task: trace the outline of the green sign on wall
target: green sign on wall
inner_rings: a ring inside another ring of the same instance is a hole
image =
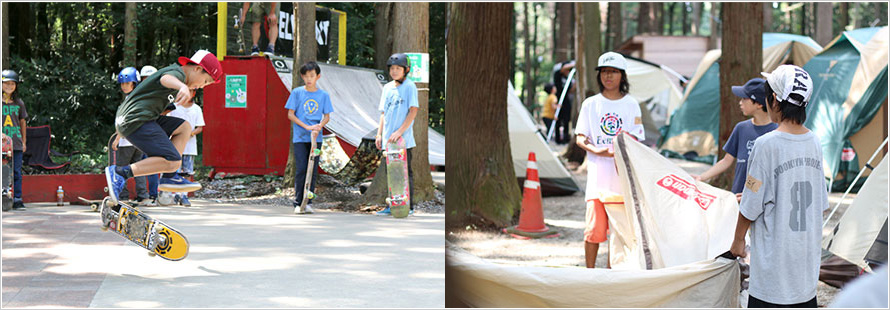
[[[408,57],[411,68],[408,77],[411,80],[416,83],[429,83],[429,53],[405,53]]]
[[[247,75],[226,75],[225,108],[246,108],[247,102],[247,92],[246,88],[247,80]]]

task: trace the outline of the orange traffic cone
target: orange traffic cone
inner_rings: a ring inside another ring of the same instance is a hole
[[[535,154],[534,152],[530,152],[527,167],[526,179],[524,183],[524,189],[522,205],[520,216],[519,224],[515,226],[503,229],[504,232],[510,234],[514,237],[522,239],[543,238],[550,238],[559,236],[558,232],[550,230],[544,223],[542,208],[542,197],[539,180]]]

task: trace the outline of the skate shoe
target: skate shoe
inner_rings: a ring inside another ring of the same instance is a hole
[[[189,207],[191,206],[191,204],[186,194],[184,194],[180,197],[179,202],[182,206]]]
[[[116,165],[112,165],[105,168],[105,173],[107,184],[109,191],[109,195],[111,199],[115,204],[119,203],[119,195],[122,190],[126,184],[126,179],[122,176],[115,172]]]
[[[159,191],[180,192],[193,192],[201,189],[201,185],[198,183],[189,181],[181,176],[177,175],[172,176],[174,177],[165,178],[161,178],[159,182]]]
[[[376,212],[377,215],[391,215],[390,207],[387,206],[386,208],[380,211]]]

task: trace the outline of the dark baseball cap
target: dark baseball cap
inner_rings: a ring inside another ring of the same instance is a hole
[[[766,81],[761,78],[753,78],[746,83],[742,86],[732,86],[731,89],[734,94],[739,97],[751,99],[757,103],[762,105],[766,105],[764,84]]]

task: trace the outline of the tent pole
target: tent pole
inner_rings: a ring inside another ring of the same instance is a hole
[[[856,183],[874,159],[882,150],[887,143],[889,138],[885,138],[885,139],[868,160],[865,167],[863,167],[854,179],[851,184],[833,208],[830,214],[825,219],[822,226],[823,230],[828,221],[833,215],[839,207],[855,185]]]
[[[567,81],[562,92],[558,103],[558,107],[555,112],[553,123],[550,127],[550,129],[547,134],[546,141],[549,142],[556,126],[555,122],[558,120],[558,116],[561,109],[562,104],[568,90],[571,85],[572,78],[575,73],[575,67],[570,72],[567,78]]]

